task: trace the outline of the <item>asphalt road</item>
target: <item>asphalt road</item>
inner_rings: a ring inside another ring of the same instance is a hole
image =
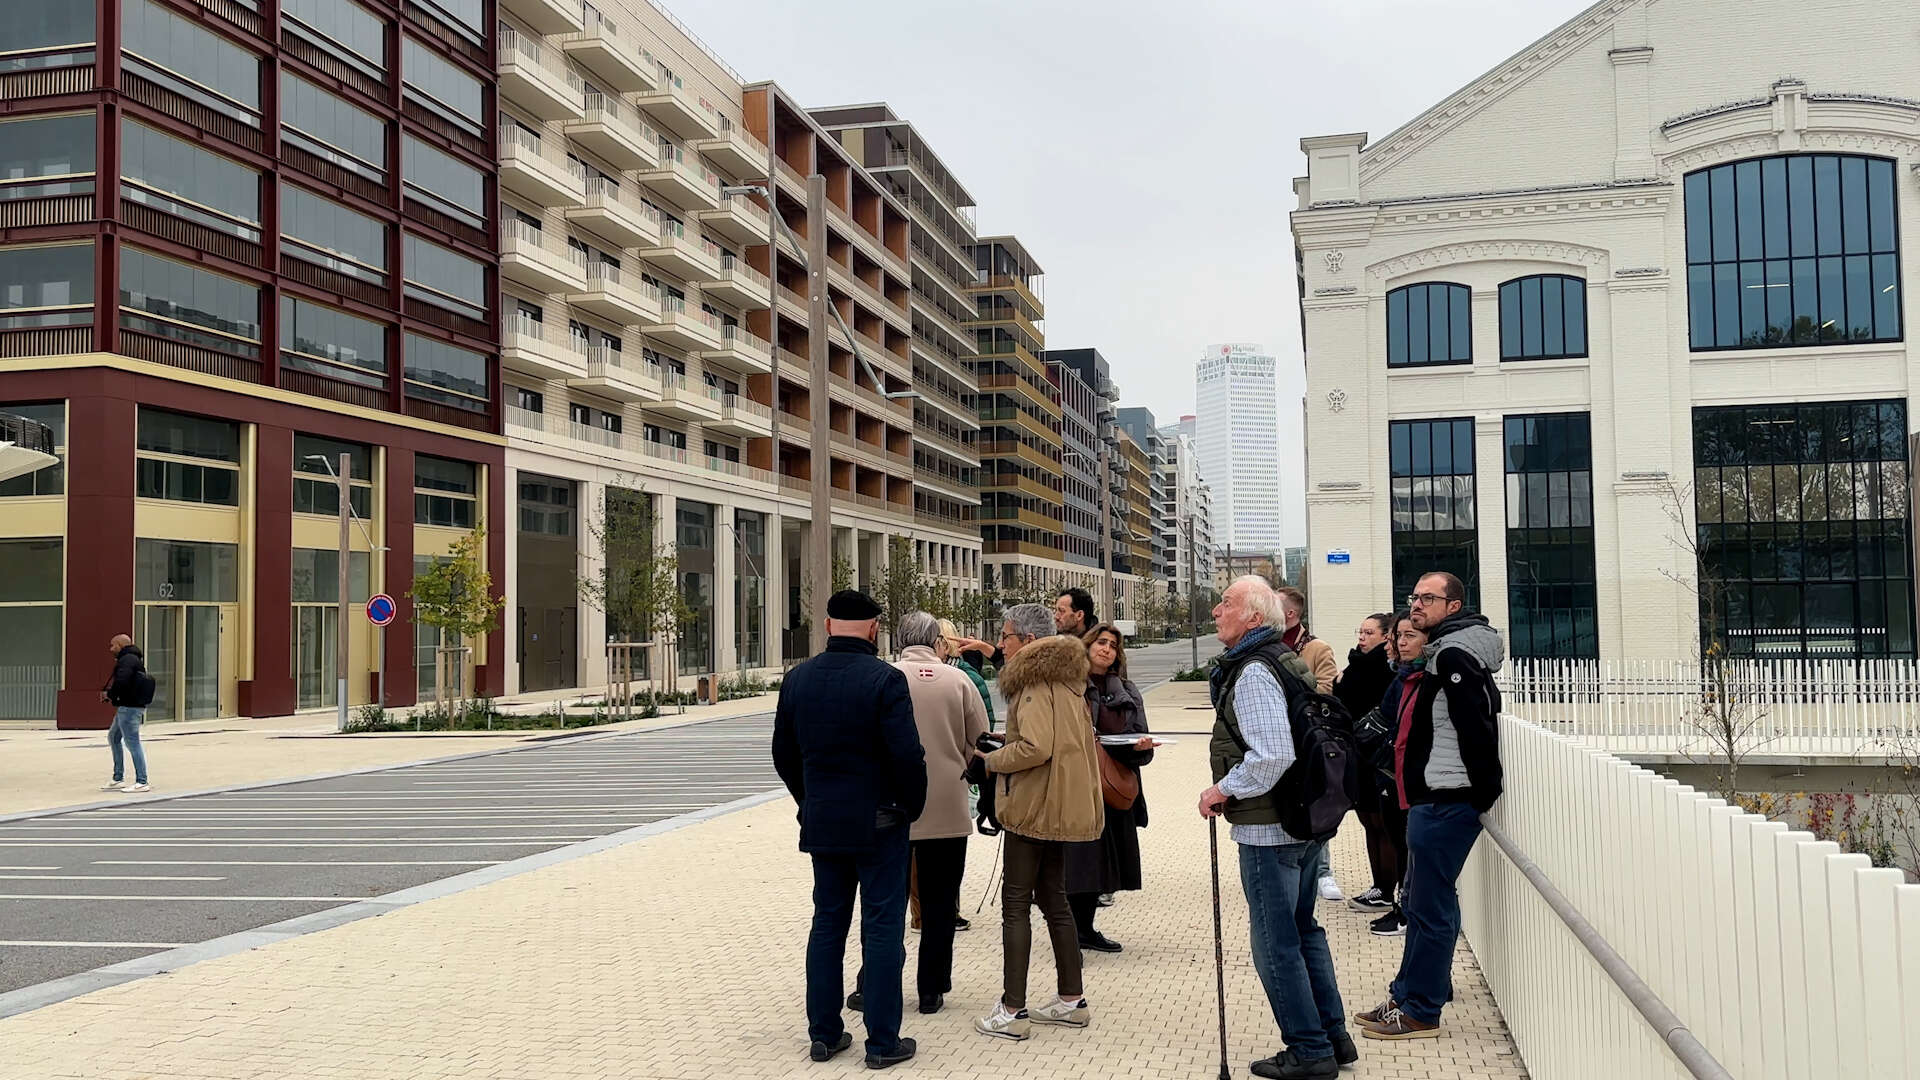
[[[768,754],[771,713],[647,733],[573,740],[460,761],[403,767],[349,777],[110,808],[0,824],[0,992],[324,910],[768,791],[779,785]]]

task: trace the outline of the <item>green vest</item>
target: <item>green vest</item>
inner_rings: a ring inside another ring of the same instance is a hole
[[[1234,707],[1234,692],[1239,678],[1249,663],[1258,662],[1268,666],[1285,694],[1289,673],[1295,678],[1295,685],[1315,686],[1312,674],[1301,659],[1276,636],[1248,653],[1219,664],[1223,679],[1216,703],[1216,719],[1210,739],[1210,758],[1213,780],[1217,784],[1246,757],[1247,747]],[[1232,825],[1271,825],[1280,823],[1280,811],[1273,792],[1269,791],[1245,800],[1229,798],[1223,814]]]

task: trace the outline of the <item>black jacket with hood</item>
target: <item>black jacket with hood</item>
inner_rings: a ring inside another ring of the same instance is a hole
[[[1499,756],[1498,718],[1502,701],[1493,676],[1505,662],[1504,641],[1483,615],[1462,612],[1448,618],[1432,630],[1423,653],[1424,668],[1417,677],[1410,677],[1399,703],[1399,779],[1408,806],[1462,801],[1485,813],[1502,793],[1503,771]]]
[[[128,644],[120,649],[115,658],[113,673],[104,688],[108,701],[117,707],[147,708],[151,703],[153,694],[153,681],[145,677],[144,654],[136,644]]]

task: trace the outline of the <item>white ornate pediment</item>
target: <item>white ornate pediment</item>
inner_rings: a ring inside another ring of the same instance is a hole
[[[1377,284],[1430,267],[1501,261],[1540,261],[1587,268],[1591,277],[1605,277],[1609,254],[1601,249],[1560,242],[1524,240],[1492,240],[1439,245],[1401,255],[1369,265],[1367,271],[1370,280]]]

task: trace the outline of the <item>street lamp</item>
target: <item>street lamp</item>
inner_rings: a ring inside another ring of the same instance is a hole
[[[338,459],[338,470],[329,456],[314,454],[305,455],[303,460],[319,462],[335,482],[337,491],[338,517],[336,664],[336,726],[338,731],[345,731],[347,724],[348,696],[350,574],[350,521],[358,523],[370,549],[375,553],[390,550],[375,543],[365,524],[351,509],[350,455],[342,452]],[[376,650],[379,658],[379,705],[385,706],[384,670],[385,666],[384,627]]]

